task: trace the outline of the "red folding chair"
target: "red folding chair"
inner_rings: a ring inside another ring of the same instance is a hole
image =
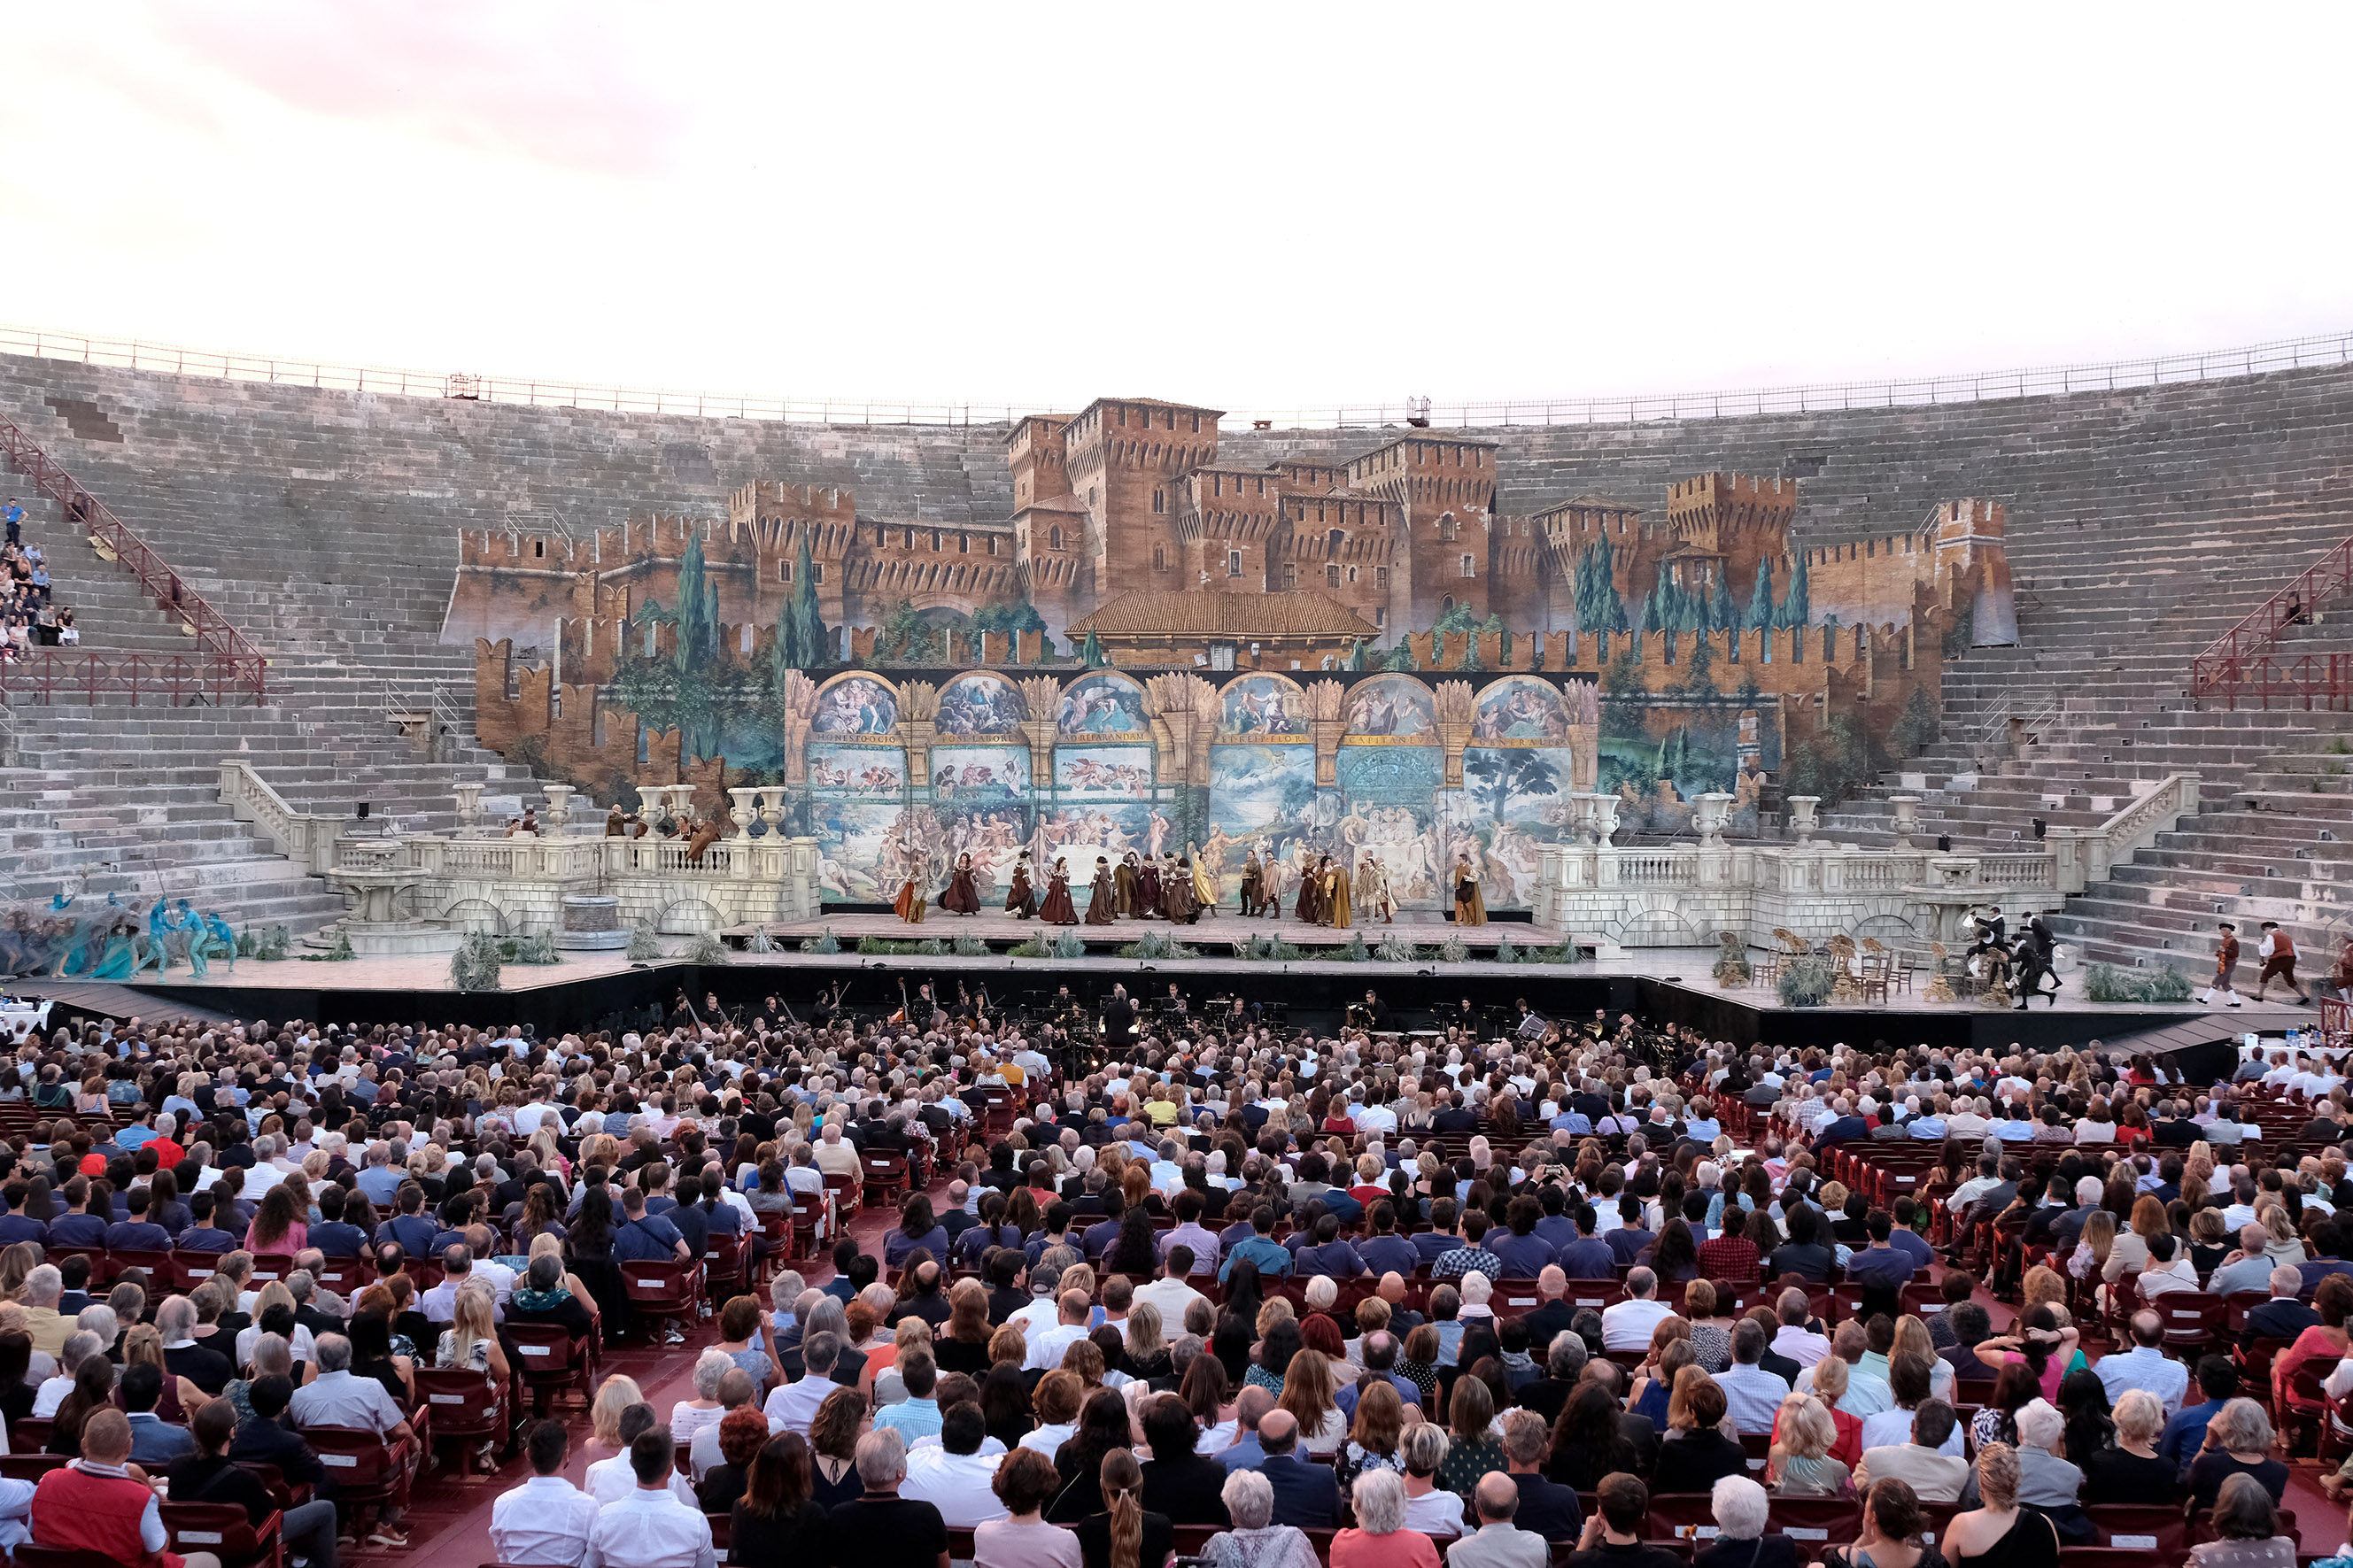
[[[159,1503],[161,1521],[166,1530],[171,1549],[184,1555],[202,1551],[219,1558],[225,1568],[282,1568],[285,1562],[280,1513],[272,1511],[258,1527],[251,1522],[242,1504],[164,1501]]]
[[[702,1279],[700,1264],[681,1264],[673,1260],[636,1260],[617,1263],[632,1316],[653,1323],[674,1321],[682,1331],[691,1330],[701,1319]]]
[[[511,1445],[512,1425],[506,1385],[494,1376],[460,1369],[431,1369],[417,1366],[413,1374],[420,1403],[433,1409],[432,1440],[436,1446],[454,1440],[461,1445],[459,1475],[471,1475],[474,1452],[485,1442],[503,1447]],[[488,1467],[495,1471],[496,1459]]]
[[[601,1347],[597,1336],[592,1333],[575,1341],[562,1326],[512,1321],[505,1326],[520,1352],[519,1370],[525,1387],[533,1395],[535,1414],[545,1415],[552,1396],[570,1388],[579,1393],[584,1405],[593,1401],[595,1385],[601,1369]]]
[[[202,1249],[179,1249],[171,1254],[171,1276],[181,1294],[191,1291],[214,1276],[223,1254]]]
[[[866,1202],[894,1205],[904,1197],[908,1188],[909,1173],[906,1156],[896,1152],[875,1151],[863,1153],[861,1160]]]
[[[307,1442],[334,1483],[336,1502],[347,1511],[355,1534],[362,1510],[406,1507],[420,1456],[417,1445],[406,1441],[390,1445],[374,1432],[336,1426],[301,1427],[300,1434]]]
[[[714,1306],[750,1289],[750,1247],[739,1237],[714,1234],[708,1238],[702,1258],[707,1290]]]

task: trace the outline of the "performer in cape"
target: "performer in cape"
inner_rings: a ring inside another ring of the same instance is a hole
[[[1172,857],[1161,879],[1164,894],[1164,913],[1172,923],[1191,924],[1198,916],[1198,907],[1195,895],[1190,867],[1178,858]]]
[[[1090,889],[1090,900],[1084,923],[1099,926],[1114,925],[1119,897],[1118,888],[1106,858],[1098,856],[1095,864],[1094,878]]]
[[[967,852],[959,857],[948,886],[941,896],[940,904],[944,910],[964,916],[976,916],[981,909],[971,857]]]
[[[1121,860],[1113,875],[1113,891],[1116,913],[1133,918],[1138,917],[1139,879],[1134,853],[1131,850]]]
[[[1069,876],[1065,858],[1057,858],[1050,872],[1048,889],[1040,912],[1040,918],[1047,923],[1061,926],[1068,926],[1079,923],[1069,889]]]
[[[1293,913],[1303,924],[1314,925],[1322,923],[1321,895],[1322,879],[1317,867],[1310,864],[1302,877]]]
[[[1213,914],[1218,902],[1216,882],[1204,858],[1188,840],[1188,859],[1186,863],[1189,868],[1199,914]]]
[[[1472,865],[1469,854],[1459,855],[1453,875],[1455,919],[1458,925],[1482,926],[1488,921],[1477,873]]]
[[[1155,864],[1148,858],[1140,863],[1136,871],[1137,884],[1133,913],[1139,919],[1155,918],[1163,912],[1163,903],[1159,872]]]
[[[1351,925],[1352,907],[1350,879],[1345,868],[1331,862],[1327,856],[1324,868],[1324,923],[1335,929],[1348,929]]]
[[[1262,874],[1257,851],[1253,848],[1247,853],[1240,871],[1240,900],[1243,918],[1253,918],[1259,913],[1262,899]]]
[[[917,924],[923,923],[929,900],[918,879],[919,868],[910,871],[894,902],[894,911],[903,922]]]
[[[1038,912],[1038,900],[1030,880],[1030,852],[1025,849],[1019,852],[1013,870],[1010,889],[1005,906],[1006,910],[1023,920],[1034,918]]]

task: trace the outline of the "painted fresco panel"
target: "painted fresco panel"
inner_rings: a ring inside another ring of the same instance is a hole
[[[1007,679],[994,674],[973,674],[951,681],[942,689],[934,720],[936,731],[943,736],[992,735],[1016,733],[1026,716],[1026,707],[1018,689]]]
[[[1066,857],[1073,888],[1091,885],[1098,856],[1114,865],[1131,849],[1141,855],[1151,851],[1155,838],[1164,849],[1174,837],[1174,827],[1161,813],[1146,805],[1107,802],[1059,805],[1039,809],[1034,847],[1036,863],[1050,869],[1056,857]]]
[[[810,826],[818,842],[820,888],[823,894],[851,902],[888,901],[895,897],[906,860],[899,837],[905,812],[900,805],[825,798],[811,802]]]
[[[1144,711],[1144,692],[1134,681],[1121,676],[1099,673],[1082,678],[1064,690],[1057,716],[1057,732],[1066,736],[1119,736],[1144,739],[1149,732]]]
[[[1028,746],[933,746],[930,754],[933,800],[936,803],[1018,802],[1027,798],[1029,791],[1030,760]]]
[[[1742,837],[1757,833],[1762,776],[1781,767],[1779,730],[1764,710],[1736,702],[1647,701],[1615,699],[1601,703],[1599,788],[1619,795],[1620,828],[1639,832],[1677,834],[1692,832],[1694,796],[1720,791],[1736,796],[1728,831]]]
[[[849,677],[832,683],[818,693],[811,731],[821,735],[881,735],[892,731],[898,721],[898,704],[894,694],[884,683],[868,677]]]
[[[1155,781],[1155,752],[1150,746],[1062,746],[1054,749],[1054,785],[1058,798],[1079,796],[1147,800],[1152,797]]]
[[[1472,739],[1482,742],[1560,742],[1567,737],[1567,719],[1558,693],[1550,683],[1525,677],[1514,677],[1493,682],[1479,693]]]
[[[1221,710],[1219,728],[1220,736],[1306,736],[1308,732],[1303,695],[1295,684],[1280,677],[1259,675],[1240,678],[1227,684],[1220,692]]]
[[[961,797],[954,804],[944,804],[934,808],[945,837],[945,863],[952,867],[960,855],[970,853],[984,892],[1010,885],[1012,868],[1020,849],[1029,846],[1032,831],[1028,807],[1020,803],[986,803]]]
[[[1419,679],[1399,676],[1364,681],[1350,689],[1345,712],[1346,730],[1349,737],[1424,738],[1433,742],[1437,740],[1434,703],[1430,688]]]
[[[1229,854],[1220,896],[1229,896],[1238,889],[1241,855],[1254,846],[1287,863],[1316,847],[1320,816],[1338,816],[1336,795],[1319,802],[1313,747],[1280,745],[1218,745],[1212,751],[1208,811],[1209,834],[1241,842],[1243,849]]]
[[[1566,747],[1473,746],[1464,750],[1464,799],[1470,809],[1469,823],[1480,844],[1482,891],[1491,905],[1518,909],[1531,902],[1538,865],[1538,847],[1571,836],[1572,752]]]
[[[1337,792],[1345,809],[1335,829],[1332,851],[1353,869],[1367,856],[1376,857],[1389,874],[1391,889],[1401,903],[1416,907],[1436,907],[1443,901],[1443,873],[1437,861],[1443,841],[1436,830],[1442,801],[1454,793],[1442,790],[1443,752],[1434,746],[1343,743],[1335,758]]]
[[[813,741],[807,748],[809,783],[815,790],[867,799],[886,798],[897,801],[904,795],[907,784],[905,752],[899,747],[841,744]]]

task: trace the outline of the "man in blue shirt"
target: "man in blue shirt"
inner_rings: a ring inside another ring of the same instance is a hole
[[[1543,1215],[1536,1224],[1534,1233],[1557,1252],[1577,1241],[1577,1234],[1575,1219],[1568,1214],[1567,1194],[1557,1184],[1546,1184],[1537,1195]]]
[[[1891,1245],[1912,1257],[1915,1271],[1928,1267],[1934,1257],[1933,1247],[1915,1229],[1922,1216],[1915,1200],[1908,1196],[1896,1198],[1892,1215],[1894,1223],[1889,1240]]]
[[[1556,1248],[1534,1234],[1542,1216],[1541,1205],[1535,1197],[1524,1194],[1512,1200],[1507,1210],[1507,1229],[1501,1234],[1491,1234],[1485,1245],[1502,1262],[1504,1279],[1533,1279],[1556,1261]]]
[[[1598,1215],[1590,1205],[1579,1204],[1574,1216],[1578,1239],[1559,1249],[1556,1262],[1569,1279],[1614,1279],[1617,1261],[1610,1247],[1597,1237]]]
[[[1219,1272],[1221,1283],[1229,1279],[1235,1262],[1243,1258],[1250,1258],[1261,1277],[1287,1276],[1292,1272],[1293,1254],[1271,1237],[1276,1218],[1271,1205],[1261,1205],[1250,1215],[1251,1234],[1228,1252]]]
[[[112,1217],[91,1215],[88,1212],[89,1183],[86,1177],[76,1176],[68,1182],[60,1194],[68,1201],[69,1212],[49,1223],[47,1242],[55,1247],[101,1247],[106,1245],[106,1235]]]
[[[14,497],[9,497],[4,509],[0,509],[0,521],[5,521],[5,542],[9,545],[17,545],[21,543],[21,525],[26,512]]]
[[[1415,1233],[1408,1238],[1416,1249],[1420,1263],[1425,1267],[1435,1263],[1438,1258],[1457,1248],[1461,1244],[1456,1229],[1460,1211],[1455,1198],[1441,1198],[1432,1204],[1430,1215],[1431,1230]]]
[[[388,1150],[372,1146],[366,1156],[368,1163],[357,1178],[356,1185],[376,1207],[385,1207],[393,1205],[405,1176],[406,1145],[396,1142]]]
[[[173,1238],[164,1227],[149,1221],[146,1217],[151,1199],[150,1189],[132,1188],[128,1196],[129,1219],[109,1226],[106,1245],[109,1250],[169,1250],[173,1245]]]
[[[421,1187],[412,1184],[403,1188],[398,1196],[400,1212],[378,1226],[375,1241],[399,1244],[409,1257],[429,1257],[440,1229],[435,1222],[422,1214],[423,1192]]]
[[[330,1258],[358,1258],[365,1252],[367,1235],[357,1227],[343,1221],[345,1194],[340,1186],[330,1184],[321,1190],[317,1201],[322,1215],[321,1222],[309,1227],[308,1242]]]
[[[1642,1201],[1630,1192],[1620,1194],[1618,1205],[1621,1225],[1609,1232],[1602,1238],[1612,1256],[1613,1262],[1620,1267],[1631,1267],[1641,1250],[1655,1239],[1643,1225],[1644,1210]]]
[[[213,1193],[201,1192],[191,1195],[186,1202],[195,1224],[176,1239],[175,1246],[178,1249],[219,1253],[237,1249],[237,1237],[231,1231],[216,1226],[219,1204]]]
[[[1356,1249],[1366,1270],[1377,1275],[1394,1272],[1409,1277],[1419,1264],[1420,1257],[1411,1239],[1396,1234],[1394,1207],[1385,1200],[1372,1205],[1372,1237]]]
[[[1321,1275],[1350,1279],[1366,1271],[1366,1262],[1350,1242],[1339,1238],[1339,1219],[1327,1212],[1314,1221],[1311,1243],[1294,1249],[1294,1271],[1303,1278]]]
[[[1483,1273],[1491,1281],[1504,1277],[1504,1261],[1483,1244],[1493,1226],[1485,1210],[1473,1208],[1464,1215],[1461,1226],[1461,1244],[1440,1256],[1430,1266],[1430,1277],[1435,1280],[1457,1280],[1473,1271]]]
[[[2203,1448],[2207,1424],[2237,1392],[2238,1381],[2235,1366],[2228,1357],[2211,1354],[2200,1358],[2195,1366],[2195,1378],[2204,1400],[2200,1404],[2185,1406],[2168,1420],[2157,1444],[2158,1457],[2178,1468],[2186,1468]]]

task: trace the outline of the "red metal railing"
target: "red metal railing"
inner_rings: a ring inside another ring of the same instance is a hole
[[[69,526],[80,529],[112,551],[119,564],[132,573],[157,604],[193,631],[198,654],[205,664],[232,670],[257,702],[266,701],[266,659],[259,649],[101,502],[50,458],[18,426],[0,416],[0,456],[63,508]],[[164,662],[154,656],[145,656],[150,666]]]
[[[264,661],[255,655],[169,655],[37,647],[0,666],[0,702],[12,706],[100,705],[225,706],[234,700],[263,690]]]
[[[2276,698],[2284,706],[2343,710],[2353,694],[2347,677],[2353,674],[2353,660],[2332,655],[2284,657],[2275,652],[2282,633],[2294,625],[2307,624],[2315,612],[2353,594],[2353,537],[2335,544],[2322,558],[2277,592],[2197,657],[2192,667],[2192,697],[2224,696],[2234,709],[2243,694],[2270,708]]]

